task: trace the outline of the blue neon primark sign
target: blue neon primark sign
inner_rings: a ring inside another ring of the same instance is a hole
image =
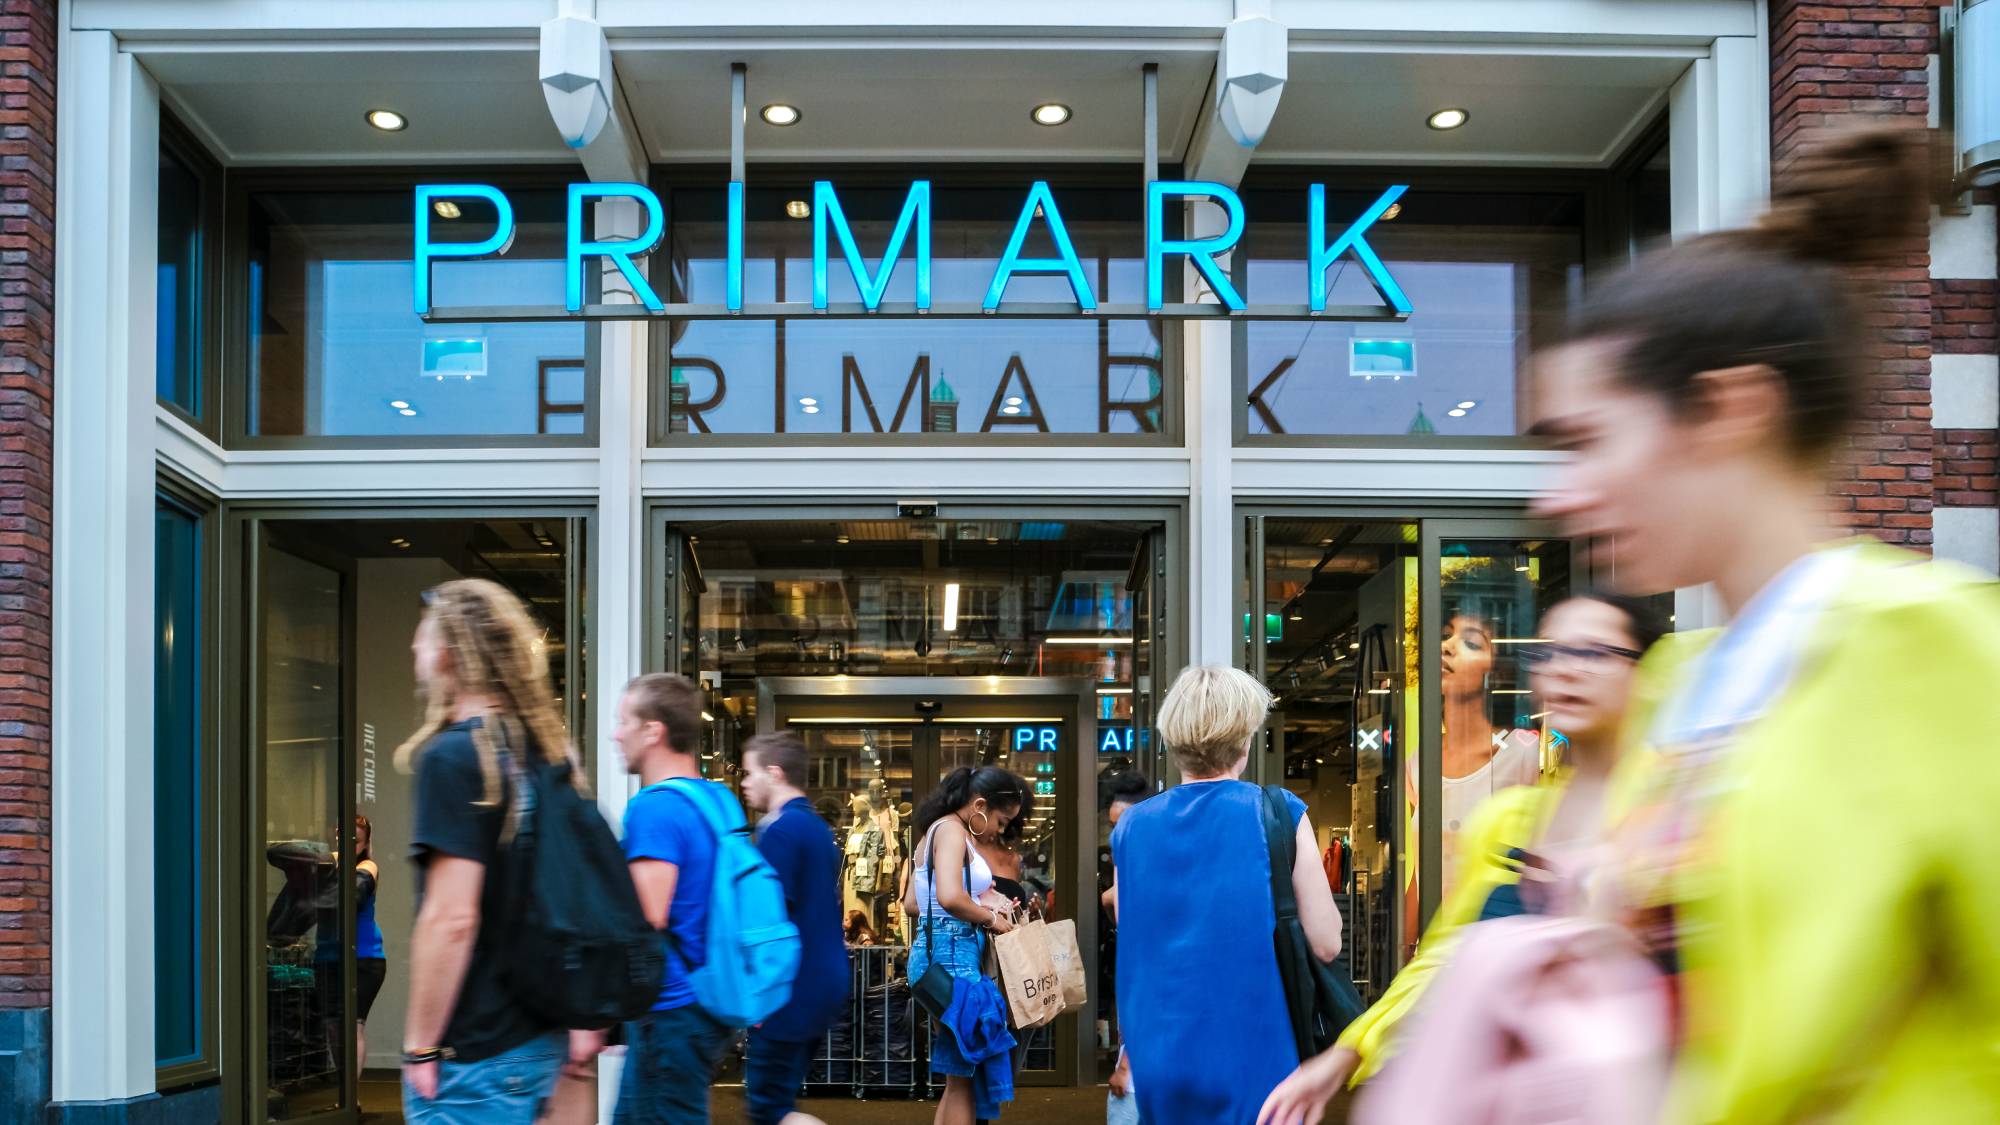
[[[1336,236],[1328,239],[1324,184],[1308,187],[1305,304],[1249,306],[1217,258],[1235,247],[1246,228],[1243,201],[1231,187],[1208,181],[1155,181],[1145,185],[1145,306],[1105,307],[1094,292],[1047,181],[1036,181],[1030,188],[981,304],[943,312],[1009,315],[1005,290],[1016,275],[1061,275],[1070,285],[1075,307],[1036,315],[1202,315],[1211,305],[1169,305],[1164,298],[1168,257],[1184,257],[1194,266],[1227,314],[1248,318],[1399,320],[1413,312],[1410,300],[1368,240],[1368,231],[1407,192],[1407,185],[1392,185]],[[622,276],[648,315],[702,316],[744,314],[745,185],[728,183],[725,304],[719,308],[666,305],[634,261],[656,249],[667,233],[664,207],[655,192],[637,183],[572,183],[566,194],[565,304],[560,309],[516,308],[483,311],[511,320],[562,319],[585,314],[585,261],[605,258]],[[914,314],[932,311],[931,182],[919,179],[912,184],[876,267],[869,268],[831,182],[817,181],[813,190],[812,314],[829,312],[829,266],[836,248],[860,295],[859,313],[883,313],[890,280],[909,247],[914,271]],[[455,183],[417,186],[414,195],[414,303],[417,314],[435,319],[480,319],[482,310],[433,310],[430,269],[436,261],[474,259],[505,253],[515,236],[514,213],[506,194],[489,184]],[[430,225],[435,201],[487,200],[496,210],[495,228],[486,239],[434,242]],[[1384,303],[1378,308],[1328,310],[1327,269],[1351,253]],[[642,229],[634,238],[589,238],[586,205],[607,200],[630,200],[644,217]],[[1206,199],[1220,209],[1224,228],[1217,234],[1188,238],[1168,236],[1167,201]],[[1045,224],[1054,257],[1025,257],[1023,247],[1036,221]],[[805,309],[781,305],[748,309],[753,315],[811,315]],[[601,318],[631,315],[614,311],[628,306],[592,306]]]

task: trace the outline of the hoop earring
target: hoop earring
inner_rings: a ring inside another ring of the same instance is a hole
[[[982,810],[975,810],[974,815],[980,815],[984,820],[984,825],[979,829],[975,830],[971,829],[969,823],[967,825],[968,830],[972,831],[975,836],[982,836],[986,834],[991,824],[991,816]]]

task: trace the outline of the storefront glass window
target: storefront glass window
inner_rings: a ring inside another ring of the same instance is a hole
[[[588,334],[585,324],[427,324],[413,312],[410,194],[406,191],[262,192],[250,196],[248,320],[251,326],[246,428],[251,436],[359,437],[416,441],[444,436],[574,435],[587,432]],[[434,306],[520,304],[529,293],[561,293],[563,286],[563,194],[558,191],[511,190],[517,223],[515,242],[503,258],[434,262],[432,278]],[[434,239],[475,241],[493,229],[494,211],[483,199],[437,200],[432,218]]]
[[[1080,317],[1045,320],[722,321],[672,323],[654,379],[656,427],[666,441],[702,434],[778,434],[1139,435],[1175,432],[1173,368],[1159,321],[1104,321]],[[933,298],[937,303],[983,301],[1033,178],[998,176],[979,186],[932,185]],[[753,187],[747,194],[744,289],[746,303],[812,300],[813,232],[811,181],[791,185]],[[1143,303],[1144,278],[1138,189],[1056,187],[1053,195],[1098,302]],[[726,296],[724,190],[720,183],[671,193],[672,301],[721,304]],[[875,268],[903,205],[907,184],[893,188],[841,187],[839,201],[870,268]],[[1004,293],[1008,302],[1070,302],[1075,296],[1065,276],[1016,274]],[[855,280],[830,233],[829,302],[858,301]],[[914,264],[907,246],[886,290],[889,301],[914,299]],[[1036,221],[1022,249],[1022,257],[1054,257],[1047,221]]]
[[[200,376],[204,242],[201,229],[204,209],[203,185],[199,176],[172,147],[162,144],[159,155],[156,344],[156,389],[159,398],[197,417],[203,410]]]
[[[1401,199],[1398,209],[1368,230],[1368,239],[1416,308],[1404,323],[1252,322],[1237,325],[1235,347],[1247,433],[1381,437],[1420,442],[1436,437],[1509,437],[1525,433],[1531,422],[1527,360],[1537,346],[1553,338],[1581,281],[1584,243],[1582,195],[1569,192],[1484,194],[1414,187]],[[1245,201],[1251,216],[1237,273],[1253,302],[1263,294],[1303,294],[1307,285],[1306,181],[1280,187],[1253,182]],[[1328,270],[1330,304],[1381,305],[1361,266],[1349,255]],[[1380,189],[1346,191],[1328,187],[1328,237],[1374,202]]]
[[[156,506],[154,745],[154,827],[155,1055],[161,1067],[201,1060],[205,1050],[212,966],[207,956],[206,903],[213,891],[207,876],[217,858],[204,829],[209,814],[203,735],[205,679],[201,664],[205,643],[202,626],[204,555],[199,515],[163,497]]]

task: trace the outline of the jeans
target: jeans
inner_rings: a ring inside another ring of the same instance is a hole
[[[403,1094],[404,1115],[407,1125],[533,1125],[545,1099],[550,1095],[557,1073],[567,1053],[567,1036],[561,1032],[545,1034],[504,1053],[475,1062],[439,1062],[436,1098],[425,1100],[405,1086]]]
[[[712,1018],[696,1003],[664,1011],[655,1011],[627,1025],[627,1055],[613,1125],[689,1125],[708,1122],[710,1086],[717,1063],[732,1034],[730,1030]]]
[[[745,1065],[745,1094],[751,1125],[776,1125],[795,1109],[797,1098],[805,1080],[816,1041],[791,1042],[768,1039],[753,1029],[750,1033]]]
[[[1136,1098],[1129,1093],[1123,1097],[1107,1093],[1107,1104],[1106,1117],[1107,1125],[1139,1125],[1140,1119]]]

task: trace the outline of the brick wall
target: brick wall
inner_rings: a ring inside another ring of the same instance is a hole
[[[1895,267],[1877,271],[1866,314],[1870,329],[1870,356],[1880,376],[1847,449],[1838,459],[1832,499],[1850,525],[1897,543],[1926,548],[1932,543],[1933,465],[1930,377],[1932,324],[1939,314],[1932,303],[1928,242],[1913,234],[1907,255]],[[1775,0],[1771,4],[1773,173],[1779,173],[1816,128],[1855,114],[1925,126],[1929,111],[1928,60],[1938,38],[1935,0],[1890,0],[1834,5]]]
[[[56,52],[57,4],[52,0],[0,0],[0,275],[0,1008],[42,1008],[50,1004],[50,775],[51,563]]]

